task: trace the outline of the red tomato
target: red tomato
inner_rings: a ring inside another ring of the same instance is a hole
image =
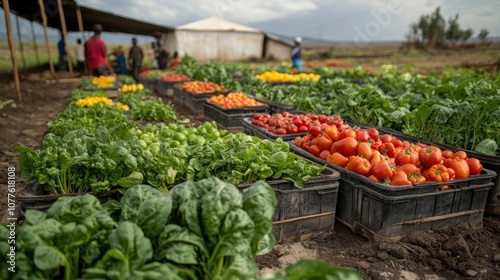
[[[326,150],[330,150],[331,147],[333,143],[331,139],[329,137],[325,136],[319,136],[318,139],[317,144],[319,148],[321,151]]]
[[[455,171],[455,178],[459,179],[464,178],[468,178],[470,173],[469,165],[468,165],[466,160],[455,157],[455,158],[451,160],[451,163],[449,167]]]
[[[350,137],[356,140],[357,140],[357,135],[356,131],[355,131],[351,129],[345,129],[341,131],[339,135],[339,140],[344,139],[348,137]]]
[[[452,158],[454,155],[453,151],[449,150],[443,150],[442,153],[442,157],[445,158]]]
[[[279,128],[277,129],[276,130],[276,134],[282,135],[287,134],[287,132],[285,128]]]
[[[363,142],[367,142],[370,138],[370,136],[367,131],[363,129],[359,129],[357,132],[357,140]]]
[[[377,129],[375,128],[370,128],[368,131],[369,136],[373,139],[375,140],[379,139],[379,133]]]
[[[357,154],[357,148],[358,144],[356,140],[352,137],[348,137],[334,142],[331,148],[331,152],[332,154],[336,152],[338,152],[345,156],[353,156]]]
[[[331,163],[341,167],[345,167],[349,161],[349,159],[341,154],[337,152],[335,153],[333,153],[329,161]]]
[[[314,145],[312,145],[308,148],[308,152],[312,154],[317,157],[319,157],[321,151],[320,150],[318,146],[313,144]]]
[[[326,149],[326,150],[321,151],[320,156],[319,154],[320,159],[325,160],[327,160],[327,158],[331,158],[332,155],[331,155],[330,151]]]
[[[338,140],[339,134],[337,127],[335,125],[331,125],[327,127],[326,126],[325,130],[324,130],[330,139],[335,142],[336,141]]]
[[[409,163],[408,163],[398,167],[397,168],[398,171],[401,170],[405,172],[405,173],[409,175],[414,174],[416,174],[420,172],[419,168],[413,164]]]
[[[474,175],[478,175],[482,173],[483,167],[480,161],[476,158],[470,158],[466,160],[466,161],[469,166],[470,172],[470,174]]]
[[[385,134],[380,138],[382,142],[382,143],[386,143],[391,142],[393,137],[391,135]]]
[[[401,140],[397,139],[395,139],[394,136],[391,142],[394,146],[395,148],[402,147],[403,147],[403,142]]]
[[[367,159],[367,160],[371,160],[371,159],[373,155],[373,151],[370,144],[367,142],[361,142],[358,146],[358,153],[357,151],[358,156],[360,156]]]
[[[390,179],[394,175],[395,171],[388,161],[384,160],[379,162],[374,166],[373,167],[372,172],[374,176],[381,180]]]
[[[356,156],[350,156],[349,161],[346,166],[347,169],[355,172],[360,174],[364,176],[368,176],[371,170],[371,166],[370,162],[366,159]]]
[[[448,171],[448,168],[443,165],[439,164],[435,164],[437,165],[433,165],[428,169],[427,180],[427,181],[446,182],[450,180],[450,175]]]
[[[381,145],[378,150],[379,150],[381,154],[386,155],[391,158],[395,157],[395,149],[394,145],[390,142],[386,142]]]
[[[298,131],[301,133],[307,133],[309,131],[308,127],[303,125],[304,126],[300,126]]]
[[[367,178],[374,182],[378,183],[379,181],[377,177],[373,175],[371,175]]]
[[[419,166],[420,164],[419,154],[416,152],[411,151],[410,149],[405,149],[407,150],[400,151],[396,156],[395,161],[397,165],[404,165],[409,163]]]
[[[459,151],[455,153],[453,157],[457,157],[461,159],[465,159],[463,160],[467,159],[467,153],[463,151]]]
[[[405,185],[409,185],[413,184],[408,180],[408,178],[407,174],[403,171],[397,171],[392,177],[390,181],[390,185],[395,185],[400,186]]]
[[[440,164],[442,159],[442,153],[440,148],[433,146],[428,146],[430,147],[423,148],[420,152],[419,154],[421,163],[426,167],[430,167],[434,165]]]
[[[426,182],[426,178],[422,175],[419,173],[415,173],[417,174],[408,174],[408,180],[413,184],[423,183]]]
[[[311,126],[309,129],[309,133],[314,137],[318,136],[321,132],[321,128],[318,126]]]

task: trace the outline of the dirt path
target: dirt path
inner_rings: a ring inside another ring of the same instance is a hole
[[[318,234],[306,241],[277,245],[271,253],[258,257],[258,264],[262,272],[276,271],[299,259],[306,258],[320,259],[337,266],[354,268],[366,279],[500,279],[500,217],[486,217],[482,229],[471,229],[461,226],[446,230],[425,232],[411,235],[396,243],[373,243],[353,233],[346,227],[337,222],[334,231]],[[48,84],[44,81],[25,81],[23,85],[25,101],[21,104],[10,104],[0,111],[0,144],[2,148],[0,152],[0,198],[0,217],[4,216],[6,198],[6,175],[8,166],[17,166],[17,154],[10,149],[19,142],[38,149],[47,129],[46,123],[52,119],[68,105],[71,89],[76,87],[76,83]],[[15,99],[15,92],[9,84],[0,89],[0,100]],[[17,193],[28,190],[32,182],[26,182],[17,170]],[[182,112],[185,117],[190,115]],[[176,108],[182,111],[182,106]]]

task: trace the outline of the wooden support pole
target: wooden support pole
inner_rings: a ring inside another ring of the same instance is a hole
[[[17,15],[16,18],[16,24],[18,36],[19,43],[20,45],[20,49],[21,57],[23,65],[23,68],[26,69],[26,60],[25,60],[23,44],[22,38],[19,21],[19,15]]]
[[[37,42],[34,26],[34,22],[32,20],[31,22],[31,27],[32,37],[34,45],[35,55],[36,55],[37,65],[40,65],[40,61],[39,56]]]
[[[85,37],[84,31],[83,22],[81,14],[80,6],[77,5],[76,8],[77,19],[80,33],[82,37],[82,44],[85,45],[86,38]],[[87,73],[87,62],[86,64],[84,60],[84,72]]]
[[[83,25],[83,22],[81,13],[80,6],[77,6],[76,9],[77,17],[79,28],[80,33],[81,33],[82,39],[84,42],[86,38],[85,37]]]
[[[61,26],[63,37],[64,43],[66,48],[68,48],[67,31],[66,27],[66,23],[64,13],[62,2],[61,0],[57,0],[59,13],[60,15]],[[69,51],[66,52],[67,55],[68,65],[70,72],[71,73],[73,73],[73,66],[72,59],[71,55]]]
[[[38,0],[39,5],[40,7],[43,24],[44,30],[44,34],[46,46],[48,54],[50,69],[51,74],[54,78],[55,77],[55,73],[53,61],[51,53],[51,51],[48,37],[47,26],[47,19],[44,5],[43,0]]]
[[[3,5],[5,16],[6,26],[10,51],[12,61],[13,71],[16,89],[19,102],[23,101],[22,100],[20,85],[19,75],[16,62],[15,53],[14,38],[13,38],[11,22],[10,13],[10,9],[9,0],[5,0],[3,1]]]

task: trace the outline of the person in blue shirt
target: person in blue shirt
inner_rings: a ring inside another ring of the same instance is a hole
[[[302,69],[301,51],[301,47],[300,45],[302,41],[301,37],[296,37],[294,41],[294,48],[293,48],[291,53],[292,63],[292,68],[296,68],[299,71],[303,70]]]
[[[66,51],[64,39],[62,35],[61,34],[61,39],[58,43],[59,60],[58,67],[59,71],[65,71],[66,69],[66,63],[65,59],[66,55]]]

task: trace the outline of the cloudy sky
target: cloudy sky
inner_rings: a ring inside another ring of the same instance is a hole
[[[81,4],[144,20],[175,26],[212,16],[218,16],[262,29],[269,32],[292,36],[298,35],[316,37],[329,40],[350,41],[365,38],[358,34],[363,33],[370,39],[375,41],[390,40],[402,40],[411,22],[417,21],[421,14],[431,13],[437,6],[441,6],[442,14],[447,18],[457,13],[460,15],[460,24],[464,27],[470,27],[478,33],[480,29],[486,28],[492,36],[500,36],[500,0],[418,0],[414,1],[402,0],[352,0],[348,1],[330,0],[205,0],[164,1],[156,0],[79,0]]]
[[[204,0],[165,1],[157,0],[79,0],[78,3],[86,6],[104,10],[129,17],[165,25],[176,26],[212,16],[217,16],[248,25],[273,33],[290,36],[305,36],[334,41],[402,41],[408,30],[409,24],[418,20],[420,15],[431,13],[439,5],[443,15],[446,19],[457,13],[460,15],[459,23],[464,28],[473,28],[476,36],[482,28],[489,30],[491,36],[500,36],[500,0],[418,0],[414,1],[404,0],[352,0],[348,1],[332,0]],[[5,30],[3,12],[0,18],[0,32]]]

